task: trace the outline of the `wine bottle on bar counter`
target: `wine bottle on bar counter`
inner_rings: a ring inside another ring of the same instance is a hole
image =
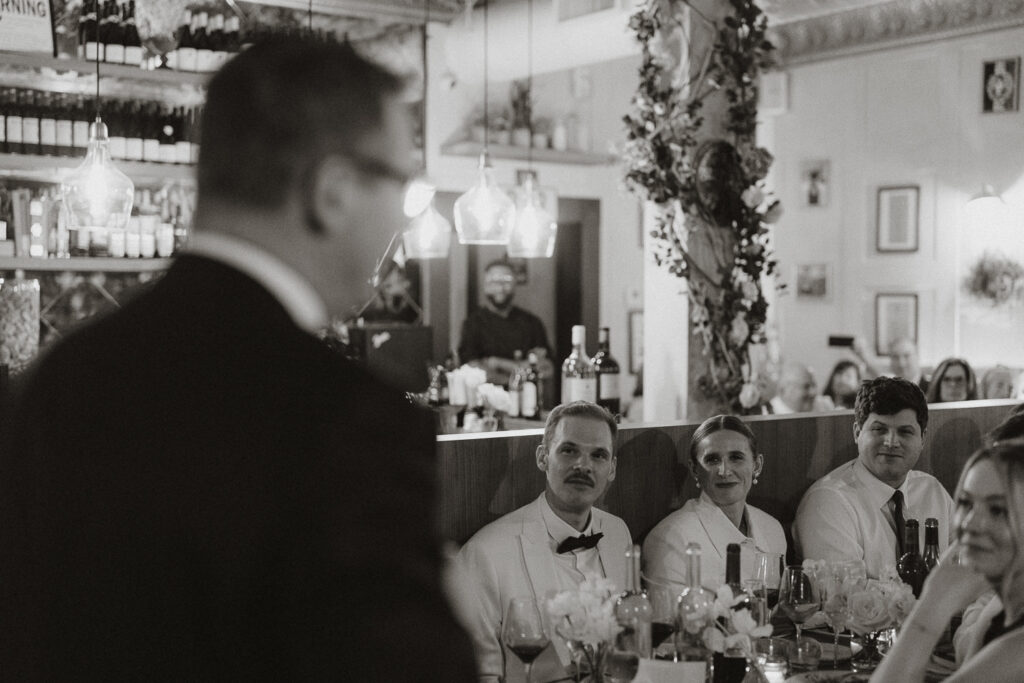
[[[528,356],[529,364],[525,369],[520,396],[521,404],[520,411],[523,417],[528,419],[539,420],[541,415],[540,386],[537,365],[538,360],[536,354],[531,352]]]
[[[650,659],[652,655],[652,636],[651,631],[653,615],[652,605],[641,585],[641,546],[634,545],[625,551],[626,557],[626,589],[616,601],[615,616],[624,630],[619,636],[618,648],[634,653],[639,657]]]
[[[939,543],[938,522],[936,518],[927,518],[925,522],[925,545],[923,557],[928,573],[935,567],[939,560],[940,555],[939,548]]]
[[[597,379],[595,370],[585,351],[586,328],[582,325],[573,325],[572,330],[572,351],[562,364],[562,402],[567,403],[578,400],[597,402]]]
[[[912,588],[915,597],[919,597],[924,580],[927,576],[928,570],[924,560],[919,551],[920,546],[919,535],[919,522],[915,519],[907,519],[905,525],[906,531],[904,547],[905,551],[897,563],[897,570],[900,578]]]
[[[618,362],[612,357],[610,350],[609,327],[599,327],[598,351],[593,358],[592,362],[597,373],[597,403],[607,409],[613,416],[621,413],[620,392],[620,370]]]

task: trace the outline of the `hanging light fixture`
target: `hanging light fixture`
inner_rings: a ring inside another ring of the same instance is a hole
[[[986,227],[1003,220],[1007,209],[1006,203],[990,184],[984,184],[980,192],[972,197],[965,206],[971,228]]]
[[[484,1],[484,119],[485,136],[478,169],[478,182],[456,200],[454,209],[455,227],[461,244],[483,244],[508,245],[515,218],[515,204],[495,182],[489,156],[487,131],[488,121],[488,0]]]
[[[106,245],[108,232],[111,228],[123,228],[127,226],[134,198],[134,185],[130,178],[118,169],[111,161],[107,128],[100,116],[101,109],[99,87],[100,80],[99,51],[97,51],[96,64],[96,117],[89,129],[89,138],[86,157],[80,165],[65,178],[62,184],[63,202],[68,213],[71,224],[81,231],[87,231],[94,243]],[[99,4],[96,0],[97,13]]]
[[[536,175],[532,167],[533,133],[532,106],[528,118],[530,137],[528,148],[528,170],[516,191],[516,214],[507,249],[509,258],[549,258],[553,256],[557,229],[556,217],[546,207],[536,182]],[[533,0],[528,0],[527,6],[528,18],[528,39],[527,43],[528,57],[527,93],[532,99],[532,78]],[[557,195],[552,192],[553,202],[557,206]]]
[[[445,258],[449,254],[452,227],[448,220],[443,217],[434,206],[435,186],[425,179],[427,154],[426,135],[426,109],[428,90],[428,41],[430,14],[429,0],[425,1],[425,18],[422,35],[423,63],[423,124],[421,135],[424,176],[410,184],[405,197],[404,210],[406,216],[412,219],[403,235],[403,244],[405,256],[411,259]]]

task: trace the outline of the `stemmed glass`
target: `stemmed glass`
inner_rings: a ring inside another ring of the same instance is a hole
[[[851,591],[860,588],[866,580],[866,566],[862,560],[840,560],[829,563],[829,572],[822,598],[823,610],[834,633],[833,668],[838,670],[839,635],[846,627],[850,617],[848,598]]]
[[[528,596],[512,598],[509,603],[503,623],[503,642],[524,664],[527,683],[531,683],[531,671],[533,662],[550,643],[545,622],[535,600]]]
[[[676,659],[676,654],[673,635],[676,630],[677,599],[683,588],[669,583],[658,581],[643,575],[643,580],[646,586],[647,593],[652,609],[652,645],[655,651],[655,659]]]
[[[802,638],[802,626],[806,619],[815,613],[820,608],[820,601],[810,577],[805,574],[801,566],[786,566],[780,585],[778,607],[793,621],[796,631],[796,640],[791,659],[791,666],[795,668],[814,669],[820,656],[820,646],[814,641]]]
[[[755,558],[756,563],[754,579],[765,587],[768,611],[773,610],[778,602],[779,588],[781,580],[782,555],[778,553],[757,551]]]

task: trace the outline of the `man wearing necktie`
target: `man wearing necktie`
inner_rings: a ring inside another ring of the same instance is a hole
[[[512,597],[532,596],[543,609],[544,600],[559,591],[577,587],[588,574],[607,577],[622,589],[625,582],[625,549],[633,542],[624,520],[593,507],[615,476],[614,446],[617,427],[613,417],[604,409],[590,402],[578,401],[556,407],[548,417],[542,442],[536,452],[537,467],[546,475],[546,489],[537,499],[482,528],[462,547],[456,562],[457,606],[469,628],[476,650],[481,681],[523,681],[523,668],[515,656],[501,644],[503,613]],[[540,681],[562,678],[571,658],[562,640],[551,632],[552,645],[534,661],[533,678]]]
[[[917,519],[923,528],[925,519],[933,517],[939,521],[940,553],[953,538],[952,518],[955,507],[951,498],[936,477],[913,469],[921,454],[928,416],[924,395],[916,384],[902,378],[880,377],[863,383],[856,397],[853,432],[858,450],[858,458],[840,466],[812,485],[805,494],[798,509],[793,529],[796,545],[803,558],[829,560],[858,559],[865,562],[869,578],[878,578],[887,567],[894,567],[903,548],[906,519]]]

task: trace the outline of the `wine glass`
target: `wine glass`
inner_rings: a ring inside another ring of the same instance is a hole
[[[781,569],[783,562],[783,556],[779,553],[757,551],[755,558],[755,568],[754,579],[764,585],[765,589],[768,609],[772,611],[778,602],[779,590],[781,579]]]
[[[503,640],[506,645],[524,665],[527,683],[531,683],[531,671],[533,662],[550,643],[545,623],[535,600],[531,596],[512,597],[507,608],[503,625]]]
[[[643,579],[652,609],[652,645],[655,651],[655,659],[676,659],[676,653],[673,635],[676,630],[676,623],[677,601],[679,594],[684,588],[667,582],[659,581],[643,575]]]
[[[786,566],[780,585],[778,607],[793,621],[796,631],[796,639],[791,657],[791,667],[802,669],[811,670],[817,666],[821,649],[817,642],[802,637],[802,626],[805,620],[820,609],[820,601],[812,582],[799,565]]]
[[[838,669],[839,634],[846,628],[850,617],[848,602],[848,597],[851,591],[860,588],[866,580],[866,566],[862,560],[837,560],[829,563],[828,579],[824,588],[825,592],[821,597],[824,612],[834,633],[833,668]]]

